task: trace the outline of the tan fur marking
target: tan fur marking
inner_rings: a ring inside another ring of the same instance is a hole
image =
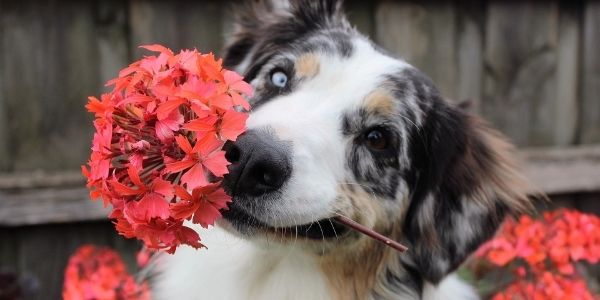
[[[387,290],[385,283],[385,270],[391,268],[401,273],[400,267],[395,250],[362,235],[357,234],[355,238],[351,238],[334,252],[319,257],[320,266],[328,279],[328,283],[333,293],[333,299],[369,299],[374,291],[383,296],[394,297],[394,293]],[[340,199],[338,210],[362,224],[375,229],[382,234],[399,239],[401,226],[394,223],[402,218],[392,219],[385,216],[385,209],[378,204],[379,202],[362,189],[347,185],[341,185],[339,189]]]
[[[303,55],[299,57],[295,63],[296,74],[300,77],[311,78],[315,77],[318,73],[320,69],[320,64],[319,60],[316,55],[312,53],[308,53]]]
[[[394,98],[386,91],[382,89],[376,89],[367,96],[365,102],[365,106],[366,110],[370,112],[383,114],[388,116],[394,112]]]

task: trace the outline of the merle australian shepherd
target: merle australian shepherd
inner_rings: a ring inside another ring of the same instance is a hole
[[[487,127],[482,121],[445,100],[428,77],[402,59],[391,56],[349,25],[341,10],[341,0],[292,0],[281,3],[254,3],[238,10],[236,27],[224,52],[224,66],[243,74],[255,89],[247,132],[226,150],[232,164],[223,184],[234,198],[218,227],[200,233],[209,250],[180,249],[174,256],[165,256],[158,264],[153,289],[156,299],[472,299],[477,297],[471,288],[452,274],[474,250],[493,234],[506,214],[527,209],[530,205],[525,193],[527,185],[511,159],[512,147],[496,132]],[[408,246],[410,250],[403,254],[332,222],[332,218],[341,213]]]

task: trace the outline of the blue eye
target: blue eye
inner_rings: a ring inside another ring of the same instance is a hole
[[[288,77],[284,72],[280,71],[276,71],[271,73],[271,78],[270,78],[273,85],[274,85],[277,87],[282,88],[286,87],[288,81]]]

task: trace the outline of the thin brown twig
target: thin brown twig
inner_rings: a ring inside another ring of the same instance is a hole
[[[360,224],[345,216],[339,215],[333,219],[334,221],[356,231],[366,235],[402,253],[409,249],[405,246],[379,233],[365,226]]]

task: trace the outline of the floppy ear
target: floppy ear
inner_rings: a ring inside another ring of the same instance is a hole
[[[248,71],[250,61],[262,56],[262,52],[278,47],[287,46],[290,42],[315,29],[330,26],[349,26],[341,9],[343,0],[260,0],[244,3],[233,8],[236,15],[234,29],[226,44],[223,57],[225,67],[232,69],[243,74]]]
[[[528,182],[519,172],[513,159],[513,147],[497,132],[491,129],[478,118],[442,101],[433,87],[427,96],[433,103],[421,132],[422,139],[414,138],[411,154],[413,158],[413,169],[410,173],[408,180],[411,189],[411,201],[403,228],[403,235],[411,247],[410,254],[401,257],[404,263],[418,272],[427,280],[436,284],[447,274],[453,271],[479,246],[493,235],[507,213],[524,211],[530,209],[531,205],[526,193],[530,191]]]

